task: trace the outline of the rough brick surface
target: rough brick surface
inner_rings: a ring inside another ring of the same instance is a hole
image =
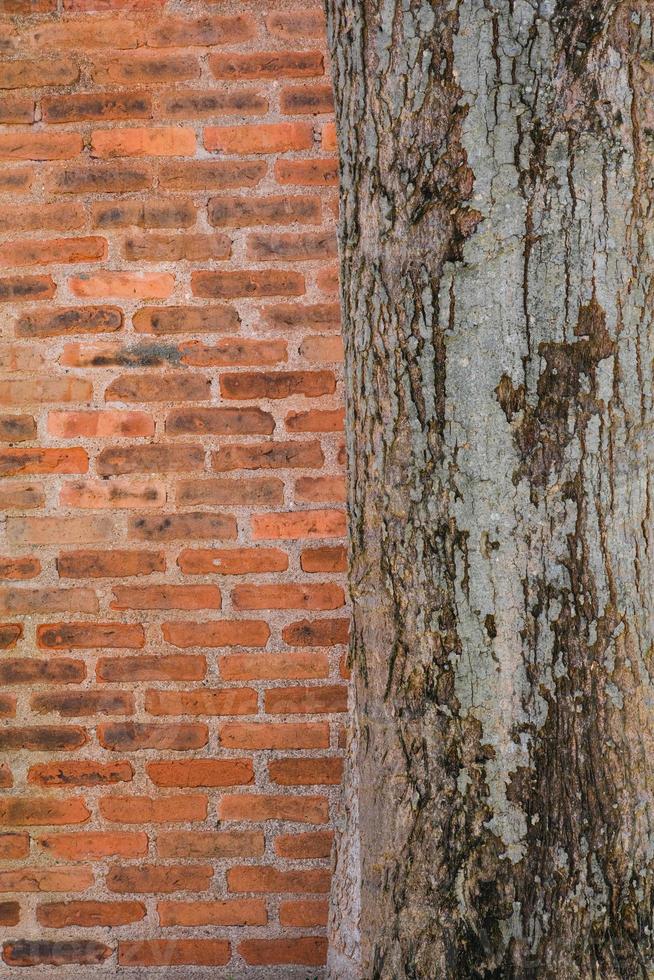
[[[332,826],[341,778],[348,622],[345,594],[342,361],[335,277],[336,145],[322,3],[315,0],[0,0],[0,510],[0,807],[0,975],[88,980],[166,976],[304,980],[324,975]]]

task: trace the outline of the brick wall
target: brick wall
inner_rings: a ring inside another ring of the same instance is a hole
[[[0,505],[5,514],[0,552],[0,898],[1,976],[46,975],[57,964],[56,976],[151,975],[154,967],[182,966],[173,976],[315,977],[324,963],[331,820],[338,792],[345,689],[343,422],[335,258],[336,168],[321,9],[297,0],[0,0],[0,325]]]

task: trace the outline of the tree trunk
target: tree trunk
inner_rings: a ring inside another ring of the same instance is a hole
[[[330,976],[374,978],[642,978],[654,976],[653,888],[654,884],[654,537],[650,483],[654,448],[652,295],[654,291],[652,192],[654,46],[651,3],[639,0],[327,0],[341,161],[342,296],[346,347],[355,726],[332,902]]]

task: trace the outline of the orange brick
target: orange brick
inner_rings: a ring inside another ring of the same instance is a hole
[[[157,852],[160,857],[169,858],[204,858],[219,859],[233,857],[259,857],[263,854],[265,845],[264,836],[261,831],[211,831],[197,832],[175,831],[159,833],[157,841]]]
[[[105,944],[94,940],[82,939],[60,941],[43,939],[36,940],[22,940],[5,943],[3,949],[3,959],[8,965],[20,967],[39,966],[62,966],[67,964],[88,965],[101,963],[111,955],[112,949]],[[62,887],[49,889],[48,885],[55,876],[54,872],[49,876],[41,875],[45,890],[66,890]],[[61,874],[57,882],[66,880]]]
[[[266,16],[265,21],[266,30],[274,37],[284,40],[294,40],[300,38],[317,38],[323,40],[326,28],[324,11],[321,6],[305,6],[286,11],[281,10],[272,12]]]
[[[53,279],[49,276],[16,276],[14,277],[0,278],[0,302],[8,302],[12,303],[19,302],[51,299],[57,290]]]
[[[251,689],[243,688],[214,690],[204,688],[200,690],[183,692],[163,691],[147,691],[145,697],[145,709],[148,713],[161,716],[170,715],[238,715],[257,714],[257,692]]]
[[[123,322],[122,312],[118,307],[104,306],[50,308],[43,310],[32,310],[18,319],[15,330],[17,337],[42,338],[91,333],[114,332],[121,329]]]
[[[44,851],[58,858],[76,861],[98,860],[108,856],[137,857],[147,854],[148,840],[146,833],[106,832],[96,831],[92,832],[50,835],[38,838],[37,843]]]
[[[245,759],[214,760],[210,759],[188,759],[184,761],[159,762],[147,763],[146,768],[148,776],[157,786],[168,787],[215,787],[239,785],[248,785],[254,781],[252,761]]]
[[[82,152],[83,144],[81,136],[73,133],[65,133],[59,134],[48,132],[31,134],[27,133],[15,134],[10,133],[0,134],[0,160],[12,161],[25,160],[43,161],[69,159],[73,158]]]
[[[279,914],[281,925],[294,928],[326,927],[328,920],[328,902],[314,901],[286,901],[280,903]]]
[[[303,274],[290,270],[254,270],[250,271],[192,272],[191,283],[193,294],[198,297],[223,299],[252,297],[256,298],[289,295],[302,295],[305,290],[305,282]]]
[[[143,903],[136,901],[114,902],[86,901],[79,900],[77,901],[45,903],[37,907],[36,914],[38,923],[47,928],[92,927],[117,927],[140,921],[146,916],[146,909]]]
[[[238,951],[248,964],[255,965],[273,965],[296,964],[315,966],[320,966],[326,963],[327,955],[327,939],[323,937],[303,937],[291,939],[248,939],[239,944]]]
[[[176,794],[170,797],[164,796],[153,798],[141,796],[108,796],[100,799],[99,807],[102,817],[111,822],[130,824],[203,822],[207,815],[207,797],[202,795],[186,795]]]
[[[48,432],[54,436],[67,439],[80,437],[89,438],[123,437],[132,438],[148,437],[154,435],[154,421],[151,415],[143,412],[114,410],[112,411],[97,411],[77,412],[51,411],[48,416]]]
[[[0,579],[15,579],[22,580],[34,578],[40,574],[41,570],[41,562],[35,557],[27,557],[0,557]]]
[[[322,824],[328,822],[328,800],[322,796],[261,795],[248,793],[232,795],[224,794],[218,804],[218,815],[220,819],[227,820],[254,821],[277,820],[306,823]]]
[[[209,67],[215,78],[236,80],[247,79],[276,79],[286,77],[301,77],[322,75],[324,71],[324,60],[321,51],[265,51],[245,54],[238,53],[216,54],[209,56]]]
[[[25,857],[29,854],[30,840],[29,835],[25,833],[4,833],[0,835],[0,860],[17,860]]]
[[[69,280],[70,289],[76,296],[91,298],[113,297],[142,299],[155,298],[167,298],[173,290],[175,280],[173,275],[169,273],[156,273],[107,272],[95,274],[87,274],[74,277]]]
[[[344,476],[328,476],[310,477],[300,477],[295,483],[294,498],[298,503],[344,503],[346,499],[346,488]]]
[[[221,676],[226,680],[260,680],[324,678],[329,675],[329,659],[324,653],[313,652],[309,653],[252,653],[227,655],[220,658],[220,666]]]
[[[194,865],[165,865],[161,866],[149,865],[110,867],[106,877],[106,885],[109,892],[154,894],[173,893],[179,891],[205,891],[209,886],[214,870],[212,866]]]
[[[145,645],[145,635],[142,626],[134,624],[110,623],[103,624],[95,621],[91,623],[66,623],[46,624],[37,627],[37,642],[40,647],[54,649],[124,648],[128,649],[141,648]]]
[[[149,656],[110,658],[99,658],[96,669],[98,680],[112,682],[162,681],[177,680],[202,680],[206,673],[206,659],[201,656],[165,656],[153,655]]]
[[[278,585],[239,585],[232,590],[232,601],[234,608],[241,610],[256,609],[307,609],[316,610],[335,609],[343,606],[345,600],[342,587],[332,583],[309,585],[299,585],[287,583]]]
[[[131,781],[133,777],[133,769],[130,763],[125,761],[106,763],[87,761],[62,761],[41,764],[30,767],[28,775],[28,782],[50,787],[63,786],[102,786]]]
[[[334,158],[327,159],[303,160],[296,159],[290,160],[278,160],[275,165],[275,178],[278,183],[299,186],[337,186],[339,174],[338,160]]]
[[[342,432],[344,428],[344,409],[338,409],[330,410],[313,409],[305,411],[290,412],[285,419],[285,425],[289,432]]]
[[[65,800],[59,800],[34,797],[6,797],[0,801],[0,826],[48,826],[85,823],[90,817],[90,812],[81,798],[77,797],[70,797]]]
[[[222,574],[233,575],[285,571],[288,566],[288,556],[278,549],[256,548],[242,549],[187,549],[181,552],[177,562],[182,572],[186,574]]]
[[[199,19],[169,17],[161,20],[151,31],[148,37],[148,44],[153,47],[182,47],[195,46],[204,47],[240,43],[248,40],[256,34],[256,24],[250,15],[218,16],[219,17],[206,16]]]
[[[69,482],[62,486],[59,497],[61,506],[96,509],[100,508],[121,509],[152,507],[159,508],[164,505],[166,496],[164,487],[152,481],[117,479],[112,481],[93,480]]]
[[[89,236],[87,237],[47,239],[39,241],[30,239],[9,241],[0,246],[0,265],[8,266],[39,265],[54,263],[65,264],[101,260],[106,256],[107,244],[104,238]]]
[[[191,647],[205,647],[209,648],[229,646],[249,646],[258,647],[265,646],[270,635],[270,629],[266,622],[258,620],[225,620],[196,623],[187,621],[163,623],[163,635],[165,640],[175,646],[184,648]]]
[[[178,504],[198,506],[253,506],[262,507],[279,505],[284,499],[284,483],[275,477],[234,480],[230,479],[206,479],[182,480],[177,485],[176,499]],[[225,555],[226,562],[229,557]]]
[[[229,899],[225,900],[184,902],[168,901],[159,902],[157,906],[160,924],[164,926],[195,926],[206,925],[229,926],[264,925],[268,922],[265,901],[258,899]]]
[[[292,758],[271,760],[268,767],[271,781],[278,785],[340,785],[342,777],[343,765],[342,759],[329,757],[321,758]]]
[[[255,539],[295,539],[337,537],[343,537],[346,531],[345,512],[337,510],[312,510],[290,513],[279,513],[254,515],[252,519],[253,535]]]
[[[218,306],[188,307],[154,307],[141,309],[133,316],[133,325],[136,332],[156,335],[206,333],[231,333],[238,329],[240,322],[238,314],[233,308],[223,305]]]
[[[227,883],[229,892],[280,893],[300,893],[304,892],[317,893],[325,893],[329,891],[330,881],[330,874],[328,870],[319,869],[282,871],[270,866],[252,866],[248,867],[234,867],[227,870]]]
[[[332,850],[333,836],[332,831],[316,831],[312,832],[300,832],[293,834],[283,834],[276,837],[274,844],[275,852],[281,857],[296,860],[324,858],[329,858]]]
[[[301,553],[300,559],[302,570],[309,573],[328,572],[344,572],[347,567],[347,554],[345,546],[324,547],[304,549]]]
[[[66,57],[57,57],[53,58],[40,58],[36,60],[21,60],[17,61],[4,59],[0,67],[0,89],[33,88],[52,86],[70,85],[78,80],[80,72],[79,66],[75,59]]]
[[[349,634],[349,619],[333,619],[305,620],[293,623],[283,629],[282,638],[288,644],[294,646],[331,646],[344,644],[348,642]]]
[[[8,449],[0,450],[0,476],[7,477],[22,474],[74,474],[85,473],[88,469],[88,456],[85,450],[80,448],[60,449],[34,448],[32,449]]]
[[[308,749],[327,748],[329,744],[329,729],[327,724],[318,723],[231,722],[222,724],[220,731],[220,743],[222,747],[230,749],[262,750],[267,749]]]

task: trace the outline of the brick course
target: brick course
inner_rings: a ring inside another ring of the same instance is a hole
[[[168,975],[303,979],[323,974],[333,821],[341,777],[348,621],[345,586],[342,374],[335,264],[336,164],[331,92],[321,4],[309,0],[0,0],[0,506],[7,515],[0,536],[0,788],[0,977],[45,975],[52,966],[63,979]]]

